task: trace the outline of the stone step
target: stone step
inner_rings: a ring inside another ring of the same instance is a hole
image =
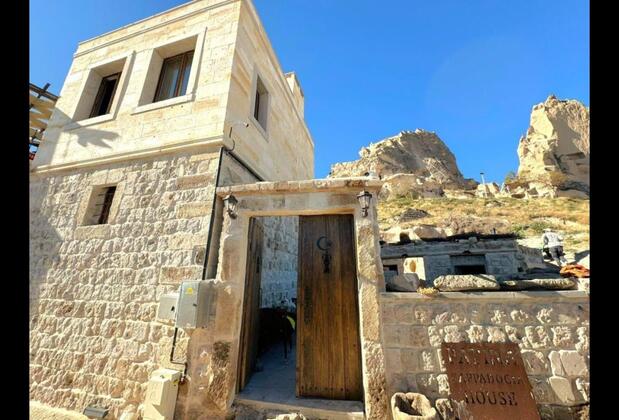
[[[237,396],[234,403],[238,407],[246,407],[261,412],[279,412],[292,415],[297,412],[310,419],[341,420],[361,420],[365,419],[363,403],[356,401],[309,399],[297,398],[280,402],[270,401],[254,400],[243,398]]]

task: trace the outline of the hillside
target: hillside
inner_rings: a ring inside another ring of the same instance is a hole
[[[382,235],[389,229],[396,226],[404,229],[421,225],[433,225],[447,230],[447,234],[460,234],[472,227],[477,231],[486,229],[485,233],[490,233],[493,226],[497,226],[497,233],[514,233],[523,238],[530,238],[531,246],[536,246],[536,239],[539,239],[545,228],[552,228],[564,234],[566,252],[574,252],[589,249],[589,200],[562,198],[539,198],[527,200],[512,198],[469,198],[465,199],[437,198],[414,199],[402,197],[388,200],[379,200],[378,209],[379,223]]]

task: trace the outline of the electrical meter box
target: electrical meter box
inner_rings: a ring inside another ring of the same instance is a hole
[[[173,420],[175,407],[181,373],[175,370],[167,369],[159,369],[154,371],[149,380],[145,399],[144,416],[144,420]]]
[[[179,293],[169,293],[161,296],[158,307],[157,318],[164,320],[175,320],[177,311],[179,297]]]
[[[206,280],[201,280],[197,281],[186,281],[182,283],[179,298],[176,319],[176,328],[206,328],[210,320],[214,319],[215,306],[216,300],[216,288],[214,282]]]

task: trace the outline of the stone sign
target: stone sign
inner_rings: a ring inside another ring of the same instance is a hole
[[[514,343],[442,343],[441,352],[446,367],[450,391],[450,398],[457,401],[463,401],[475,420],[539,420],[540,418],[524,366],[518,345]]]

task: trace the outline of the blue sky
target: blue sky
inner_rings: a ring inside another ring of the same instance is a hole
[[[380,2],[365,0],[253,0],[285,72],[295,70],[304,89],[306,121],[315,140],[315,177],[327,176],[331,163],[357,159],[360,147],[405,130],[424,129],[436,132],[451,149],[463,174],[479,180],[479,172],[484,170],[487,179],[500,181],[508,171],[518,169],[517,148],[519,137],[527,130],[531,108],[552,93],[561,98],[577,99],[589,106],[589,2],[584,0],[521,1],[483,0],[387,0]],[[107,0],[104,8],[99,0],[30,0],[30,80],[38,86],[50,82],[52,92],[59,93],[78,42],[100,34],[183,3],[172,0]]]

